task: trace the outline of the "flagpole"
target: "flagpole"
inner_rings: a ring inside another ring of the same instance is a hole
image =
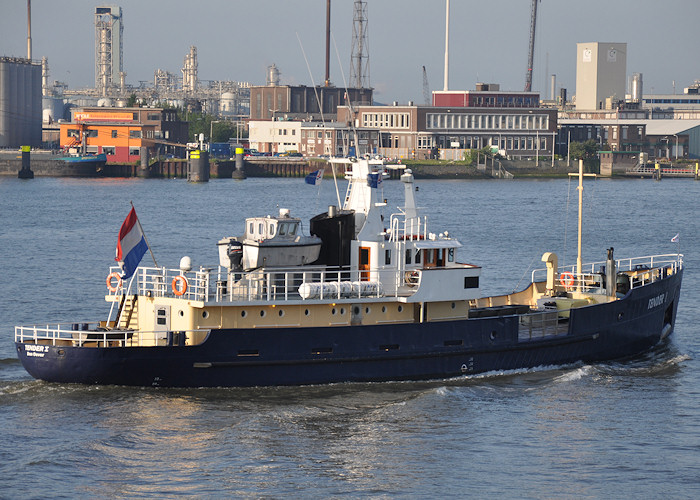
[[[334,181],[335,188],[338,202],[338,206],[339,210],[343,208],[340,198],[338,184],[336,174],[336,167],[335,163],[331,162],[329,162],[332,168],[332,172]]]
[[[159,267],[156,261],[155,257],[142,226],[138,217],[139,216],[136,216],[136,220],[143,235],[145,241],[153,260],[155,267],[157,268]],[[134,207],[133,202],[134,201],[130,201],[133,210]]]

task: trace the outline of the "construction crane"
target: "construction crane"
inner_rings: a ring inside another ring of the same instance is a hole
[[[429,87],[426,68],[425,66],[422,66],[423,78],[423,90],[424,104],[427,105],[431,105],[431,103]]]
[[[532,73],[534,54],[536,23],[537,6],[538,0],[532,0],[531,9],[530,37],[529,42],[529,47],[527,67],[525,89],[526,92],[530,92],[532,85]]]

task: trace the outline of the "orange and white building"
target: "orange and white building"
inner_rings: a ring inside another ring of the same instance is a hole
[[[141,148],[148,148],[150,155],[161,154],[179,156],[184,154],[188,133],[188,124],[177,120],[177,115],[175,109],[143,108],[98,108],[77,108],[73,110],[71,123],[60,123],[60,147],[66,150],[81,150],[84,136],[86,153],[105,154],[108,162],[127,163],[140,160]]]

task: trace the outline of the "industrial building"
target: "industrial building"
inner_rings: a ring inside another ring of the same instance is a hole
[[[268,85],[264,86],[251,86],[250,91],[250,120],[296,120],[319,121],[335,121],[338,106],[347,105],[371,105],[373,98],[373,90],[369,88],[351,88],[345,89],[332,86],[321,86],[313,87],[303,86]]]
[[[41,143],[42,135],[42,84],[41,65],[33,62],[29,59],[9,57],[0,57],[0,147],[7,148],[16,148],[22,146],[38,147]]]
[[[171,109],[147,108],[115,108],[87,107],[73,109],[71,123],[60,123],[60,145],[64,150],[81,149],[84,140],[87,154],[106,154],[108,162],[126,163],[140,160],[141,148],[147,147],[150,155],[163,155],[184,156],[188,134],[188,122],[178,121],[176,111]]]
[[[501,92],[499,84],[494,84],[476,83],[476,91],[458,91],[454,90],[432,91],[432,105],[442,107],[451,107],[455,106],[466,107],[513,108],[511,107],[526,108],[534,108],[539,107],[540,99],[539,93],[535,92]]]
[[[607,99],[624,101],[626,93],[626,75],[627,43],[596,42],[577,43],[576,84],[576,110],[585,110],[605,109]]]
[[[370,129],[366,128],[357,129],[346,123],[331,122],[283,121],[262,120],[249,122],[249,140],[250,147],[262,153],[278,154],[288,152],[298,152],[307,157],[330,156],[352,156],[365,153],[377,153],[379,146],[379,128]]]
[[[389,157],[425,159],[437,156],[443,159],[462,159],[464,151],[489,147],[506,157],[518,159],[552,155],[557,131],[557,110],[536,107],[460,107],[418,106],[410,103],[406,105],[376,106],[361,106],[354,108],[343,106],[338,108],[338,121],[356,125],[359,130],[366,127],[379,129],[380,133],[378,152]]]

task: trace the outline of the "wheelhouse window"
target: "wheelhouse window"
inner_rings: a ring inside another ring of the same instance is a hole
[[[386,249],[385,252],[385,265],[390,265],[391,263],[391,251],[390,249]]]
[[[407,264],[411,264],[411,259],[412,253],[411,249],[406,249],[405,254],[405,263]]]
[[[454,257],[455,249],[453,248],[449,248],[448,251],[448,262],[454,262]]]

